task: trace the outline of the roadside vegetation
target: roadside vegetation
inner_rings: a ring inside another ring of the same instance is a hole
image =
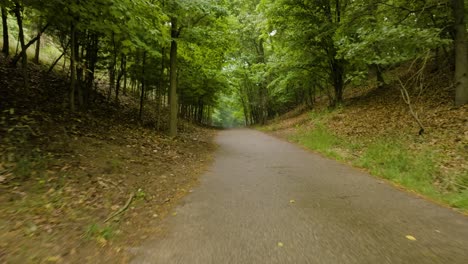
[[[397,93],[393,93],[397,88],[389,86],[386,90],[376,90],[372,87],[364,88],[358,86],[344,95],[350,100],[338,108],[329,108],[325,102],[318,101],[315,110],[298,109],[272,121],[267,125],[258,128],[263,131],[284,138],[329,157],[367,170],[373,175],[386,179],[403,188],[423,195],[434,201],[446,204],[463,212],[468,212],[468,176],[466,144],[466,119],[468,107],[454,108],[450,101],[442,104],[438,100],[445,97],[440,92],[429,97],[421,98],[417,104],[426,130],[424,135],[418,135],[419,127],[407,109],[403,99],[399,98]],[[380,98],[384,98],[388,103],[383,106]]]

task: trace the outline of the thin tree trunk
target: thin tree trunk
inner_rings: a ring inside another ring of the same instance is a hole
[[[22,58],[22,64],[23,76],[25,88],[29,88],[29,80],[27,64],[28,62],[26,50],[26,46],[24,37],[23,22],[21,14],[21,8],[20,3],[16,2],[14,11],[16,16],[19,30],[19,36],[23,55]]]
[[[115,102],[118,103],[119,101],[119,95],[120,91],[121,83],[122,78],[125,73],[126,65],[126,59],[125,55],[122,54],[120,68],[117,78],[116,91]]]
[[[76,64],[76,82],[77,80],[76,86],[78,98],[78,103],[80,107],[83,107],[84,103],[84,94],[83,90],[84,70],[82,61],[84,48],[82,46],[81,49],[81,54],[80,51],[80,43],[79,38],[81,38],[83,34],[79,31],[76,31],[75,36],[76,45],[75,46],[76,52],[75,50],[76,61],[75,66]]]
[[[123,95],[126,96],[127,94],[127,65],[126,67],[127,63],[125,59],[125,67],[123,76],[124,80],[123,89]]]
[[[170,90],[169,94],[170,100],[170,112],[169,133],[169,137],[177,137],[177,131],[178,113],[177,98],[177,45],[176,38],[178,37],[177,20],[176,18],[171,18],[171,24],[172,28],[171,33],[172,40],[171,44],[170,57]]]
[[[7,58],[9,55],[9,40],[8,21],[8,13],[6,7],[1,7],[2,22],[3,32],[3,43],[2,52]]]
[[[76,47],[76,33],[75,26],[72,21],[71,28],[71,46],[70,67],[70,73],[71,71],[70,78],[70,86],[69,97],[70,109],[73,113],[75,110],[75,99],[76,81],[76,77],[75,73],[76,73],[75,69]]]
[[[141,90],[140,103],[139,118],[141,122],[143,119],[143,112],[145,93],[145,76],[146,58],[146,51],[143,52],[142,67],[142,73]]]
[[[465,13],[464,0],[452,0],[452,5],[453,13],[455,21],[454,28],[456,33],[455,42],[455,85],[456,89],[455,104],[456,106],[460,106],[468,103],[468,58],[466,38],[466,28]]]
[[[163,48],[162,49],[161,55],[162,53],[161,62],[160,81],[160,83],[157,96],[157,119],[156,130],[159,131],[160,129],[161,118],[162,112],[161,114],[162,106],[162,96],[165,90],[165,82],[164,77],[166,50],[167,49]]]
[[[110,64],[108,69],[109,71],[109,86],[108,90],[107,99],[109,101],[111,100],[112,90],[114,90],[115,84],[115,77],[117,54],[115,39],[115,35],[113,31],[111,40],[112,42],[113,48],[113,52],[111,64]]]
[[[64,50],[64,51],[53,63],[49,68],[47,72],[47,73],[51,73],[54,68],[59,61],[63,58],[66,53],[67,50]]]
[[[42,18],[39,18],[37,26],[37,30],[38,30],[37,34],[39,37],[36,42],[35,56],[33,61],[35,64],[39,64],[40,62],[40,54],[41,38],[42,34],[41,30]]]

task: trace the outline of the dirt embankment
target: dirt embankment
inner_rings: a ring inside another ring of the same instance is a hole
[[[215,147],[212,141],[215,131],[182,123],[180,136],[174,140],[155,130],[151,102],[145,110],[146,116],[143,122],[138,122],[136,105],[130,97],[122,98],[126,105],[109,103],[100,94],[95,94],[94,103],[85,110],[75,113],[68,112],[63,105],[68,86],[63,77],[55,74],[47,75],[39,68],[31,70],[31,90],[21,89],[22,80],[16,69],[7,68],[2,61],[0,70],[0,263],[115,263],[126,262],[132,248],[158,231],[160,221],[180,198],[189,192],[211,159],[211,155]]]

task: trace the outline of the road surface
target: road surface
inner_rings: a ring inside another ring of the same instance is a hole
[[[294,145],[253,130],[231,130],[221,132],[217,139],[219,146],[214,163],[208,172],[202,177],[200,186],[187,196],[176,210],[177,215],[168,217],[164,223],[166,232],[162,237],[158,237],[137,249],[133,263],[152,263],[159,264],[182,263],[198,264],[251,263],[360,263],[431,263],[468,263],[468,217],[399,190],[359,170],[319,156]]]

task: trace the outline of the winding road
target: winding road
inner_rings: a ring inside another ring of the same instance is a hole
[[[182,263],[198,264],[301,263],[409,263],[413,264],[424,263],[468,263],[468,218],[450,209],[442,207],[395,188],[386,183],[359,170],[322,157],[294,145],[256,131],[244,129],[223,131],[216,139],[219,145],[212,168],[202,177],[200,186],[194,189],[175,210],[176,214],[167,218],[164,224],[164,236],[158,237],[137,249],[132,263],[152,263],[159,264]]]

